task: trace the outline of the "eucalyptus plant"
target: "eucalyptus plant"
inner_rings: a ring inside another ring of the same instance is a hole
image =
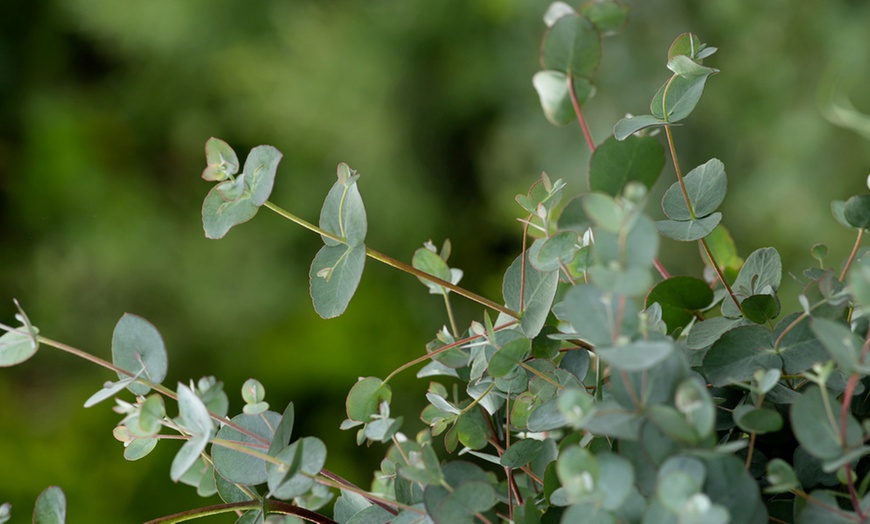
[[[22,310],[0,341],[0,366],[19,365],[45,344],[83,357],[118,375],[85,401],[86,408],[112,398],[121,420],[114,430],[128,460],[141,459],[163,441],[182,441],[170,469],[170,479],[193,486],[199,496],[219,495],[223,502],[152,520],[164,524],[229,512],[238,524],[266,522],[413,523],[517,522],[661,523],[865,522],[870,516],[869,407],[870,358],[870,259],[860,257],[863,235],[870,225],[870,194],[832,203],[833,219],[856,234],[854,248],[837,271],[820,243],[811,248],[818,264],[799,276],[804,286],[792,313],[784,313],[778,295],[782,279],[782,260],[773,246],[740,256],[719,210],[728,190],[725,165],[714,158],[683,173],[671,128],[689,118],[716,69],[705,63],[717,51],[692,33],[680,34],[667,49],[668,79],[652,97],[648,114],[619,119],[611,137],[596,145],[587,128],[582,109],[594,96],[593,76],[601,60],[601,39],[622,30],[628,9],[612,0],[594,0],[577,9],[558,1],[546,11],[540,70],[532,80],[546,118],[558,126],[578,121],[591,153],[586,192],[566,196],[566,183],[543,174],[516,200],[523,233],[517,237],[517,256],[504,273],[502,298],[485,298],[459,285],[464,272],[449,265],[452,244],[425,242],[406,264],[366,246],[367,220],[362,196],[365,178],[342,162],[315,225],[269,201],[282,154],[272,146],[253,147],[242,166],[232,146],[214,137],[207,141],[204,180],[214,183],[201,208],[205,236],[218,240],[265,208],[321,236],[324,245],[313,258],[308,278],[314,307],[322,318],[338,317],[348,308],[369,258],[417,277],[446,307],[446,322],[414,358],[385,377],[365,376],[349,388],[342,430],[354,430],[357,444],[382,445],[386,452],[371,486],[355,486],[329,470],[327,448],[317,437],[295,435],[293,405],[272,411],[261,383],[252,378],[243,385],[244,412],[230,416],[221,381],[209,376],[167,388],[168,354],[158,329],[140,316],[124,314],[113,333],[111,362],[42,336]],[[402,431],[412,426],[391,415],[392,378],[413,368],[429,384],[420,418],[427,428],[412,435]],[[696,242],[705,268],[702,274],[672,276],[657,257],[674,242]],[[49,487],[37,500],[34,523],[65,522],[65,500],[59,487]],[[452,313],[451,296],[476,301],[485,311],[466,325]],[[670,162],[674,178],[658,209],[648,212],[650,191]],[[2,505],[0,523],[9,520],[10,506]]]

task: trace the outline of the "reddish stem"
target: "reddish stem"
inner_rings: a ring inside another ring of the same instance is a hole
[[[584,117],[578,100],[575,93],[573,75],[568,74],[568,86],[570,98],[576,115],[580,124],[585,139],[591,153],[594,153],[596,147]]]

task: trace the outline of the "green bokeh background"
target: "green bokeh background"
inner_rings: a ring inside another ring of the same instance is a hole
[[[369,219],[368,245],[406,261],[425,240],[454,242],[452,264],[465,270],[464,286],[498,300],[502,273],[521,246],[520,208],[512,201],[544,172],[583,190],[588,156],[578,125],[555,129],[544,120],[532,86],[547,0],[366,1],[94,0],[8,0],[0,21],[0,312],[4,323],[13,323],[12,297],[18,298],[43,335],[109,358],[112,328],[125,311],[145,316],[161,330],[170,352],[169,385],[211,374],[224,382],[234,412],[241,410],[240,386],[249,376],[259,378],[278,412],[292,399],[298,408],[296,435],[317,435],[329,445],[328,468],[366,486],[385,449],[355,447],[353,432],[339,432],[346,392],[358,376],[382,376],[418,354],[446,320],[441,302],[414,279],[369,261],[358,293],[345,316],[327,322],[314,315],[307,292],[307,270],[321,240],[266,210],[216,243],[203,238],[199,204],[210,186],[198,178],[204,166],[203,144],[210,135],[224,138],[243,156],[255,144],[272,143],[284,153],[271,200],[312,222],[342,160],[359,171]],[[691,31],[721,50],[707,62],[723,72],[711,78],[699,108],[675,134],[682,165],[687,170],[715,156],[725,163],[730,183],[723,214],[743,257],[760,246],[776,245],[793,274],[812,264],[808,249],[817,241],[829,244],[831,265],[846,259],[853,235],[832,220],[828,202],[866,191],[870,144],[858,133],[838,128],[823,118],[825,83],[836,77],[857,108],[870,112],[870,8],[866,0],[744,1],[635,0],[627,30],[605,41],[597,93],[584,110],[599,143],[625,113],[647,113],[649,100],[669,75],[664,66],[667,47],[680,32]],[[23,366],[0,370],[0,501],[13,502],[14,523],[28,520],[36,495],[49,484],[61,485],[69,498],[69,522],[138,522],[203,504],[189,487],[170,483],[167,467],[178,444],[169,441],[138,463],[126,462],[110,431],[119,418],[106,402],[86,411],[80,406],[111,374],[46,346]],[[417,419],[426,385],[407,372],[394,383],[394,411],[406,417],[405,432],[412,435],[424,427]],[[697,247],[665,242],[662,260],[674,275],[700,271]],[[453,298],[461,325],[482,317],[479,305]],[[786,275],[783,295],[793,298],[801,288]],[[674,180],[667,166],[659,192]],[[648,209],[661,215],[654,198]]]

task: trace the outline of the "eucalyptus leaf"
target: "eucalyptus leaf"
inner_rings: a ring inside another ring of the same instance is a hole
[[[624,140],[628,137],[637,132],[651,127],[667,126],[668,122],[652,115],[642,115],[640,116],[630,116],[620,119],[614,127],[613,133],[616,140]]]
[[[286,466],[267,463],[266,468],[268,477],[267,481],[271,495],[277,498],[287,500],[304,495],[315,485],[315,478],[325,464],[327,452],[325,445],[319,439],[312,437],[304,437],[288,446],[275,457],[287,464],[295,464],[296,468],[292,467],[288,470]]]
[[[282,154],[275,147],[267,145],[261,145],[253,148],[246,159],[244,169],[245,180],[249,187],[251,202],[258,207],[263,205],[268,199],[272,191],[278,164],[282,158]]]
[[[581,77],[587,77],[597,68],[601,54],[600,37],[591,21],[585,17],[568,15],[559,17],[545,35],[541,55],[541,63],[545,69],[559,71]]]
[[[582,105],[589,98],[594,94],[594,86],[585,78],[575,76],[572,80],[565,72],[548,70],[540,71],[533,76],[532,83],[539,97],[541,106],[548,121],[554,125],[559,126],[569,124],[577,119],[571,96],[571,88],[573,83],[574,96],[578,104]]]
[[[657,180],[665,163],[664,150],[659,141],[652,137],[630,136],[619,142],[615,137],[610,137],[597,147],[591,156],[588,177],[588,183],[591,191],[601,192],[614,196],[621,194],[627,183],[634,181],[642,183],[647,189],[651,189]]]
[[[782,276],[782,264],[780,256],[774,248],[769,247],[758,249],[748,256],[731,287],[736,297],[741,303],[746,297],[757,294],[776,292],[779,288]],[[734,317],[740,316],[740,312],[732,300],[726,299],[722,305],[723,316]]]
[[[380,403],[385,402],[389,403],[391,399],[391,388],[380,379],[375,377],[367,377],[361,379],[355,383],[348,394],[346,402],[346,410],[348,419],[360,422],[368,422],[371,415],[377,414]]]
[[[232,182],[227,180],[220,183],[211,189],[204,200],[202,208],[202,219],[204,231],[207,238],[212,239],[222,239],[230,229],[236,225],[249,221],[256,215],[259,208],[254,204],[250,198],[239,195],[237,199],[231,201],[227,201],[222,191],[232,189]]]
[[[266,462],[262,459],[215,443],[212,449],[212,457],[214,466],[218,473],[228,480],[243,485],[254,485],[262,483],[267,480]],[[281,415],[273,411],[267,411],[257,415],[240,414],[232,418],[232,422],[258,438],[255,438],[228,425],[222,426],[215,438],[228,441],[264,452],[263,443],[272,442],[275,430],[281,420]]]
[[[202,178],[208,181],[222,181],[238,172],[239,165],[239,161],[237,156],[233,149],[223,140],[212,137],[205,143],[205,149],[207,164],[207,168],[203,171]]]
[[[366,249],[364,243],[353,247],[340,244],[323,246],[313,260],[309,274],[310,284],[310,292],[315,310],[322,318],[328,319],[341,315],[346,309],[356,290],[361,279],[366,257]]]
[[[17,331],[9,331],[0,336],[0,367],[10,367],[21,363],[27,360],[35,354],[38,348],[38,342],[29,334],[25,332],[25,326],[20,326]]]
[[[664,212],[670,219],[678,221],[692,220],[709,216],[718,209],[725,197],[727,186],[727,176],[722,162],[714,158],[692,170],[682,178],[688,198],[691,205],[691,210],[687,207],[686,200],[682,187],[678,182],[673,183],[663,196],[662,205]]]
[[[859,424],[851,414],[845,414],[845,435],[841,435],[841,417],[842,407],[832,394],[827,392],[823,395],[822,390],[814,385],[808,388],[792,405],[790,412],[791,416],[791,425],[795,436],[803,447],[812,455],[820,459],[827,460],[835,459],[843,455],[848,448],[860,446],[862,442],[863,433]]]
[[[541,331],[552,306],[559,280],[559,275],[557,271],[544,272],[538,271],[528,259],[528,252],[516,258],[505,273],[503,283],[503,294],[507,307],[522,313],[520,326],[526,337],[533,338]],[[526,256],[524,286],[523,281],[522,256]],[[519,304],[522,295],[523,304]]]
[[[114,365],[129,372],[134,375],[138,375],[154,384],[159,384],[165,379],[168,368],[168,357],[163,340],[158,330],[149,322],[140,316],[125,313],[116,325],[113,333],[112,344],[112,356]],[[136,395],[145,395],[150,391],[150,387],[140,383],[131,383],[127,388]],[[118,373],[120,379],[126,379],[129,375]]]
[[[645,303],[647,308],[654,303],[658,303],[662,309],[662,319],[667,326],[670,333],[678,333],[692,321],[695,315],[712,303],[713,299],[713,293],[708,284],[702,280],[687,276],[675,276],[660,282],[653,287],[646,296]]]
[[[854,195],[845,202],[843,209],[843,216],[845,220],[850,226],[861,229],[867,229],[870,225],[870,195]]]
[[[616,347],[601,347],[596,349],[596,354],[605,362],[617,369],[629,371],[640,371],[654,366],[668,357],[674,348],[672,342],[641,341],[643,340]]]
[[[718,211],[708,216],[695,220],[678,221],[670,220],[662,220],[656,222],[656,226],[660,233],[665,236],[672,239],[686,242],[699,240],[706,237],[714,230],[721,220],[722,216]]]
[[[66,517],[66,498],[63,491],[58,486],[50,486],[43,491],[37,499],[34,510],[33,517],[33,524],[64,524]]]
[[[682,120],[689,116],[696,106],[702,95],[707,78],[718,70],[711,69],[709,73],[696,76],[687,77],[675,75],[661,87],[653,99],[650,106],[652,115],[657,118],[672,123]]]
[[[705,356],[703,362],[704,373],[709,381],[715,386],[722,386],[739,382],[751,380],[757,369],[782,368],[783,362],[780,356],[772,351],[774,344],[773,332],[760,326],[739,326],[725,333],[715,342]]]
[[[533,460],[540,454],[543,449],[544,445],[542,441],[533,439],[522,439],[515,442],[509,447],[505,451],[500,460],[501,465],[512,468],[518,468],[524,466]]]
[[[329,247],[344,243],[351,247],[357,247],[363,244],[367,231],[367,220],[366,213],[357,183],[359,176],[345,164],[341,163],[337,169],[338,181],[332,186],[322,206],[319,225],[323,229],[344,240],[340,242],[322,235],[323,240]]]

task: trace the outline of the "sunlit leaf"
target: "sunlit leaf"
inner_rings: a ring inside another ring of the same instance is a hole
[[[722,162],[715,158],[702,165],[695,168],[683,177],[685,189],[692,207],[693,215],[687,206],[685,196],[679,182],[673,183],[662,198],[662,207],[666,215],[673,220],[682,221],[705,217],[716,211],[724,199],[727,187],[727,176]]]
[[[597,68],[601,54],[600,37],[591,21],[585,17],[577,16],[562,16],[556,20],[552,27],[545,34],[541,57],[541,62],[544,69],[559,71],[577,76],[587,77]]]
[[[566,73],[559,71],[548,70],[540,71],[533,76],[532,83],[539,97],[541,106],[548,121],[554,125],[561,126],[575,121],[577,117],[570,92],[572,83]],[[574,95],[578,105],[582,105],[589,98],[593,95],[595,90],[591,83],[586,78],[574,77],[573,82]]]
[[[704,238],[711,233],[721,220],[722,214],[717,212],[705,217],[695,220],[678,221],[670,220],[662,220],[656,222],[656,226],[661,234],[675,240],[682,241],[695,241]]]
[[[368,422],[371,415],[378,413],[378,407],[380,403],[384,401],[389,403],[391,398],[391,390],[389,386],[383,383],[381,379],[374,377],[366,377],[355,383],[348,394],[346,402],[346,410],[348,419],[360,422]]]

